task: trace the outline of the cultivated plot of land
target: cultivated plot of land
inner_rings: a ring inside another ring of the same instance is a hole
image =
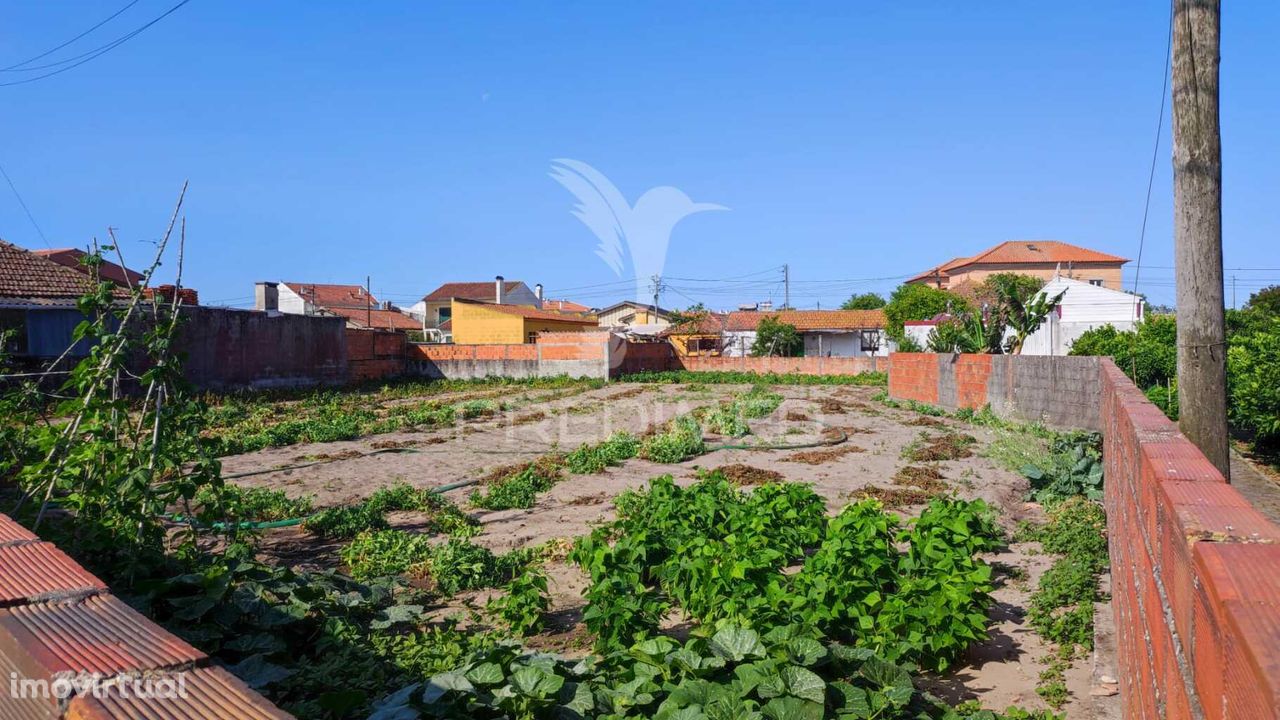
[[[764,482],[790,481],[810,484],[833,515],[848,503],[871,496],[905,517],[917,515],[930,498],[945,495],[984,500],[996,509],[998,523],[1012,535],[1022,520],[1043,520],[1041,508],[1026,502],[1028,481],[989,456],[994,452],[1035,452],[1035,446],[1010,449],[996,429],[888,406],[874,399],[877,388],[846,386],[774,386],[783,402],[765,417],[750,421],[750,433],[743,437],[705,436],[708,453],[669,465],[633,457],[598,474],[565,474],[526,509],[482,510],[468,505],[476,484],[443,493],[480,523],[474,543],[499,551],[572,541],[614,516],[614,498],[624,491],[645,487],[649,479],[670,473],[681,486],[695,482],[701,471],[716,469],[745,488]],[[548,388],[494,387],[432,396],[432,407],[469,402],[474,411],[453,413],[447,423],[433,418],[423,426],[384,424],[376,429],[390,431],[349,440],[275,447],[223,457],[224,471],[244,486],[282,489],[292,497],[313,496],[316,508],[352,504],[399,482],[423,489],[502,477],[518,464],[604,440],[618,430],[642,437],[681,415],[715,408],[751,390],[747,385],[580,383]],[[1006,550],[986,558],[997,570],[989,640],[970,648],[958,670],[928,679],[929,690],[953,703],[972,698],[991,708],[1044,706],[1035,689],[1051,649],[1025,622],[1029,597],[1053,558],[1040,553],[1038,542],[1011,542]],[[587,578],[577,567],[553,555],[546,565],[551,601],[549,629],[527,641],[532,646],[568,654],[586,654],[591,643],[581,622]],[[321,540],[297,527],[268,531],[262,542],[262,554],[275,561],[311,568],[340,567],[340,541]],[[1089,691],[1096,681],[1093,661],[1078,658],[1065,673],[1069,717],[1089,717],[1099,711]],[[389,514],[391,526],[411,531],[431,527],[428,514],[400,510]],[[486,600],[488,592],[459,593],[439,608],[442,614]],[[414,397],[379,399],[374,416],[382,419],[395,406],[421,404]]]

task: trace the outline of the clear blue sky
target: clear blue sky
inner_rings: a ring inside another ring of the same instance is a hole
[[[1135,258],[1165,59],[1168,0],[1122,2],[690,3],[269,2],[194,0],[152,28],[99,59],[44,81],[0,88],[0,159],[53,246],[79,245],[115,226],[134,259],[159,234],[181,183],[189,178],[187,281],[205,300],[247,305],[256,279],[359,283],[371,274],[375,293],[408,304],[443,281],[506,278],[543,283],[551,293],[599,306],[631,295],[594,253],[596,237],[571,214],[572,196],[547,175],[552,158],[580,159],[609,176],[631,202],[652,186],[669,185],[732,210],[699,214],[676,226],[667,260],[668,277],[723,278],[764,271],[752,287],[670,280],[677,290],[717,308],[780,294],[781,264],[791,265],[795,305],[832,307],[855,289],[888,291],[897,281],[815,284],[810,281],[902,276],[1007,239],[1054,238]],[[1280,2],[1225,2],[1222,79],[1225,185],[1226,267],[1280,268]],[[0,6],[0,68],[47,50],[117,10],[126,0],[7,2]],[[1171,179],[1167,121],[1155,181],[1141,289],[1157,302],[1172,302]],[[48,60],[82,53],[126,33],[170,7],[177,0],[141,0],[116,20]],[[28,248],[44,245],[7,186],[0,185],[0,236]],[[1237,272],[1241,299],[1280,271]],[[691,301],[671,290],[663,302],[682,307]],[[0,83],[27,76],[5,71]]]

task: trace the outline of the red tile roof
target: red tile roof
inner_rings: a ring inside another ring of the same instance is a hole
[[[0,298],[29,298],[52,299],[56,298],[70,300],[80,297],[92,289],[92,282],[86,275],[16,246],[0,240]]]
[[[481,305],[488,309],[506,314],[519,316],[527,319],[565,322],[585,325],[596,326],[598,322],[594,319],[588,319],[577,315],[556,313],[552,311],[542,310],[528,306],[488,303],[454,297],[454,301],[466,304]]]
[[[751,311],[732,312],[728,316],[725,329],[731,331],[742,331],[755,330],[761,320],[767,317],[775,318],[784,323],[792,325],[800,331],[877,329],[886,327],[886,318],[883,310],[821,310],[803,311],[789,310],[769,312]]]
[[[402,330],[422,330],[422,322],[395,310],[383,307],[376,297],[366,292],[363,286],[286,282],[282,283],[306,301],[333,314],[341,316],[356,326]]]
[[[81,258],[85,257],[87,253],[77,248],[60,248],[62,249],[31,250],[32,253],[77,271],[87,276],[90,272],[89,268],[80,263]],[[99,274],[102,279],[112,282],[122,287],[127,287],[140,284],[144,279],[143,274],[104,260],[99,267]]]
[[[581,313],[590,312],[592,308],[573,301],[560,299],[544,299],[542,302],[542,309],[547,310],[552,310],[560,312],[572,312]]]
[[[453,298],[488,301],[495,301],[496,280],[488,282],[453,282],[444,284],[424,297],[424,302],[444,301]],[[526,284],[521,281],[504,281],[504,294],[508,295]]]
[[[729,315],[724,313],[707,312],[703,313],[692,319],[673,325],[661,332],[659,336],[682,335],[720,335],[726,328],[726,321]]]
[[[913,282],[931,279],[939,274],[945,278],[953,271],[967,266],[981,264],[1025,264],[1044,265],[1096,263],[1107,263],[1122,264],[1129,261],[1125,258],[1053,240],[1015,240],[1001,243],[971,257],[954,259],[911,278],[906,282]]]

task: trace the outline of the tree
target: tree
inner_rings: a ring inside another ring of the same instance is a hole
[[[885,299],[877,293],[869,292],[868,293],[856,294],[842,304],[841,310],[872,310],[882,308],[886,305]]]
[[[681,311],[673,309],[670,313],[670,321],[671,325],[681,325],[687,323],[699,321],[709,313],[703,303],[698,302]]]
[[[1020,354],[1026,339],[1038,330],[1054,307],[1058,305],[1066,291],[1062,291],[1050,299],[1045,292],[1040,292],[1028,300],[1020,297],[1021,288],[1015,283],[996,285],[999,296],[999,310],[1001,322],[1013,333],[1005,343],[1005,350],[1010,354]]]
[[[1280,317],[1280,285],[1273,285],[1251,294],[1243,309],[1271,317]]]
[[[989,275],[980,285],[978,291],[978,297],[981,302],[994,305],[1002,302],[1002,298],[1006,296],[1016,297],[1025,302],[1030,300],[1043,288],[1045,281],[1039,278],[1014,272],[1006,272]]]
[[[775,316],[770,316],[762,319],[758,324],[756,338],[750,352],[751,356],[756,357],[769,356],[795,357],[803,355],[804,346],[803,339],[795,326],[782,322]]]
[[[884,309],[887,321],[886,332],[890,338],[900,343],[903,339],[903,325],[906,321],[930,319],[939,314],[949,312],[955,314],[969,309],[969,304],[962,298],[931,286],[919,284],[904,284],[895,289]]]

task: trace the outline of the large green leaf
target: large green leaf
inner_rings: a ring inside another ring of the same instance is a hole
[[[739,662],[752,657],[764,657],[765,649],[760,640],[758,633],[749,629],[728,627],[722,629],[715,634],[708,643],[708,649],[718,656],[733,662]]]

